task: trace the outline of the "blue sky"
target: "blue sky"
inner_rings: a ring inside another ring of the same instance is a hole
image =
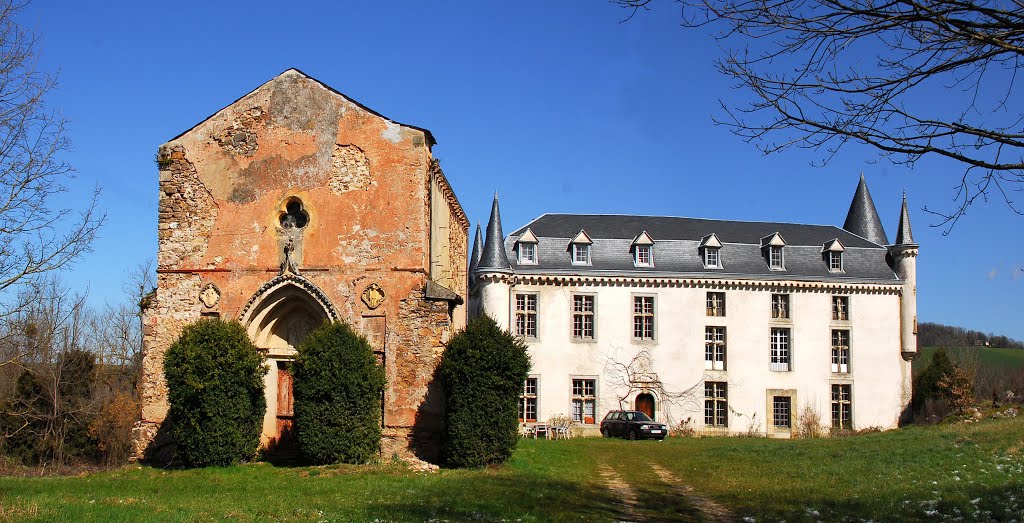
[[[66,157],[79,171],[66,205],[79,205],[94,184],[100,184],[109,220],[92,252],[66,276],[75,288],[89,288],[93,302],[118,299],[125,271],[156,255],[157,147],[286,69],[294,66],[396,121],[430,129],[439,142],[434,150],[472,222],[485,221],[493,192],[499,192],[506,233],[545,212],[646,214],[842,225],[860,173],[864,173],[890,239],[895,235],[901,192],[907,190],[919,256],[919,318],[1024,338],[1020,309],[1024,277],[1024,244],[1018,231],[1024,220],[999,202],[975,206],[946,237],[922,207],[948,209],[963,169],[953,162],[924,160],[912,170],[879,159],[876,151],[851,146],[823,168],[811,164],[821,156],[801,149],[766,157],[711,120],[721,113],[718,99],[741,103],[744,97],[713,69],[720,45],[703,32],[680,28],[677,4],[669,2],[620,24],[628,12],[604,2],[291,2],[110,2],[78,3],[36,0],[18,19],[42,35],[40,69],[60,72],[61,85],[48,102],[70,119],[73,149]]]

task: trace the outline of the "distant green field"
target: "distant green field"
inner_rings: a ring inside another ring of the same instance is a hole
[[[1013,369],[1019,369],[1024,368],[1024,350],[982,347],[964,347],[960,348],[946,348],[947,352],[954,361],[977,358],[979,365],[986,367]],[[926,347],[921,349],[921,354],[913,363],[913,370],[917,372],[927,366],[936,349],[935,347]]]

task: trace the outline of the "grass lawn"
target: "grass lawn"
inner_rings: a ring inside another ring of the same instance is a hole
[[[585,439],[552,442],[524,440],[508,465],[499,469],[418,473],[397,465],[278,468],[265,464],[195,470],[169,470],[135,467],[77,477],[0,477],[0,521],[304,521],[612,521],[626,517],[619,497],[606,484],[609,468],[628,485],[638,503],[634,512],[646,521],[699,521],[701,515],[680,492],[682,484],[742,516],[760,521],[929,520],[1007,521],[1024,515],[1024,418],[982,420],[976,423],[922,427],[844,438],[791,441],[755,438],[673,438],[664,442]],[[653,471],[652,464],[670,472],[679,483],[669,484]]]
[[[976,357],[979,364],[986,367],[1006,369],[1019,369],[1024,368],[1024,350],[1002,348],[980,347],[965,347],[961,348],[946,348],[947,353],[955,360],[959,356]],[[913,369],[916,373],[928,365],[936,349],[935,347],[926,347],[921,349],[919,357],[913,361]]]

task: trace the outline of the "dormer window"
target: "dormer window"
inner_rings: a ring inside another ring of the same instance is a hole
[[[653,247],[654,241],[646,231],[642,231],[633,241],[631,247],[633,254],[634,267],[654,267],[653,254]]]
[[[520,243],[518,251],[518,264],[537,264],[536,248],[536,244],[530,243]]]
[[[574,243],[572,246],[572,263],[575,265],[588,265],[591,263],[590,252],[590,245],[586,244],[578,244]]]
[[[827,242],[823,245],[823,257],[828,267],[829,272],[844,272],[843,259],[843,254],[845,249],[842,243],[838,239],[834,239]]]
[[[591,265],[591,247],[592,241],[585,231],[581,230],[570,242],[570,260],[573,265]]]
[[[517,259],[519,264],[538,264],[537,249],[538,238],[528,228],[519,238],[516,243],[517,247]]]
[[[651,251],[651,246],[647,245],[637,245],[634,249],[634,265],[640,267],[648,267],[653,266]]]
[[[700,249],[704,267],[706,269],[718,269],[722,268],[721,262],[720,251],[722,244],[716,234],[712,233],[702,238],[700,245]]]
[[[784,246],[787,244],[781,235],[777,232],[761,239],[761,248],[768,264],[770,270],[785,270]]]

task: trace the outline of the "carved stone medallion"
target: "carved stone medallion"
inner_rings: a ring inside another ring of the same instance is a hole
[[[213,308],[220,301],[221,294],[216,285],[212,283],[207,283],[200,292],[199,298],[203,305],[208,308]]]
[[[382,288],[376,283],[370,283],[364,290],[361,296],[362,301],[372,310],[378,308],[383,302],[385,298],[385,294]]]

